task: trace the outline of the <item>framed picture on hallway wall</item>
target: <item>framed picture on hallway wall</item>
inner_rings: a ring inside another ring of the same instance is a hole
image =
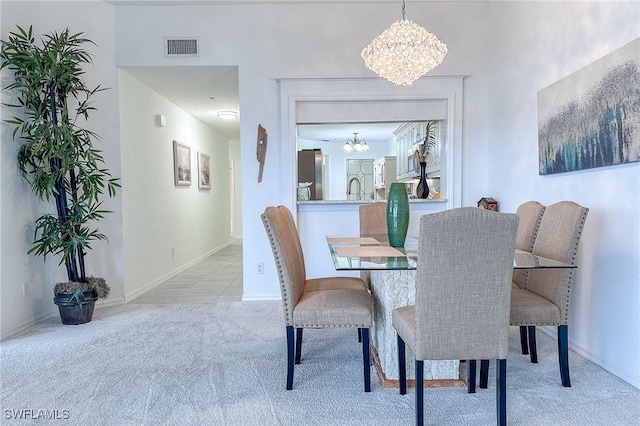
[[[211,190],[210,175],[210,156],[198,151],[198,188],[202,190]]]
[[[187,186],[191,185],[191,173],[190,150],[189,146],[182,144],[175,140],[173,141],[174,165],[174,182],[176,186]]]

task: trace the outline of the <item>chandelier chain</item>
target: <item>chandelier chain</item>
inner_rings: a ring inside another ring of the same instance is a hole
[[[405,0],[403,0],[402,5],[402,20],[405,20],[405,11],[406,9]]]

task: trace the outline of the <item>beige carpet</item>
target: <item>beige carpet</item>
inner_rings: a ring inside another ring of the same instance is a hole
[[[235,302],[197,305],[129,305],[96,310],[93,322],[79,326],[62,326],[57,319],[43,323],[23,334],[0,343],[1,357],[1,425],[372,425],[411,425],[414,421],[414,390],[401,397],[395,389],[383,389],[372,374],[372,393],[366,394],[362,391],[361,350],[353,330],[306,330],[301,365],[296,366],[293,391],[285,391],[286,358],[283,316],[280,302]],[[512,425],[631,425],[640,418],[640,391],[625,383],[574,353],[570,355],[572,389],[560,386],[555,342],[539,332],[539,365],[533,365],[519,353],[519,339],[515,327],[510,342],[507,381],[508,421]],[[491,375],[490,388],[471,395],[463,388],[425,389],[425,423],[432,425],[495,425],[495,386]]]

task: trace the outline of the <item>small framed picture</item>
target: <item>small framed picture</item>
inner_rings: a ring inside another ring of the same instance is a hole
[[[191,172],[190,151],[190,147],[173,140],[174,160],[174,180],[176,186],[187,186],[191,185]]]
[[[199,189],[206,190],[211,190],[210,175],[210,156],[198,151],[198,185]]]

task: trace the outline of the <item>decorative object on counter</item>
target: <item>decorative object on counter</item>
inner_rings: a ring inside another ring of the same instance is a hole
[[[494,198],[484,197],[478,201],[477,206],[480,208],[486,209],[494,211],[498,211],[498,204],[497,202]]]
[[[417,198],[425,199],[428,198],[430,191],[426,178],[426,162],[422,161],[420,163],[420,176],[418,184],[416,188],[416,194]]]
[[[267,133],[265,129],[260,125],[258,125],[257,143],[257,147],[256,151],[257,155],[257,160],[260,164],[259,168],[258,183],[262,182],[263,171],[266,154],[267,144]]]
[[[386,215],[387,213],[387,227],[389,240],[389,244],[393,247],[404,247],[409,221],[409,200],[405,183],[396,182],[391,184],[388,197]]]
[[[310,200],[311,192],[310,187],[312,184],[312,182],[306,182],[304,183],[298,183],[297,194],[297,200],[300,201],[308,201]]]
[[[343,148],[345,151],[352,152],[350,151],[362,152],[366,151],[370,148],[367,144],[365,139],[359,139],[357,136],[359,132],[353,132],[354,136],[353,139],[348,139]]]
[[[440,64],[443,60],[447,52],[447,46],[433,34],[428,32],[422,27],[409,20],[405,20],[405,0],[402,1],[402,20],[396,21],[362,50],[361,55],[367,67],[382,77],[398,85],[408,85]]]
[[[431,156],[430,149],[436,146],[436,138],[435,127],[437,123],[434,121],[427,121],[425,124],[425,135],[418,147],[415,154],[414,159],[419,165],[419,182],[416,188],[416,194],[417,198],[425,199],[428,198],[430,190],[427,183],[426,176],[426,167],[428,158]]]

